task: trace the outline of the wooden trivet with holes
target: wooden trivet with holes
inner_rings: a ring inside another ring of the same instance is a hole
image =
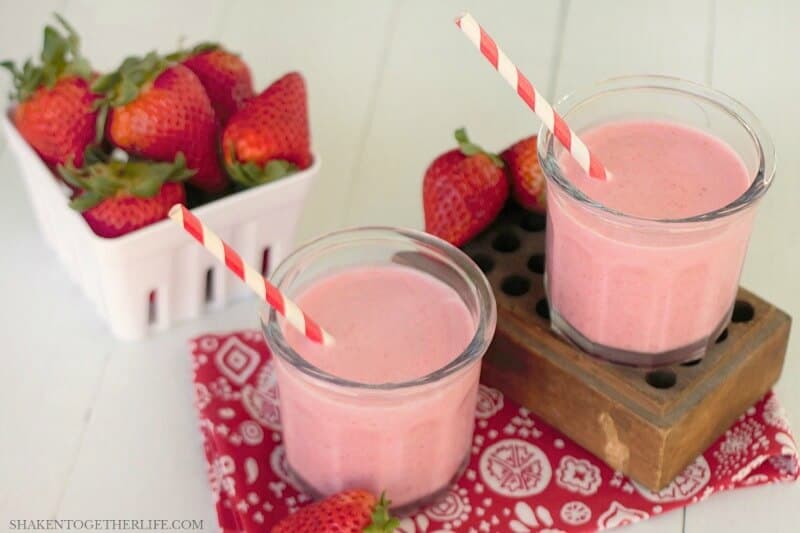
[[[482,381],[520,403],[610,465],[653,491],[664,487],[734,422],[736,418],[770,389],[781,373],[791,322],[790,316],[743,288],[739,291],[731,325],[725,330],[703,360],[659,369],[642,369],[610,364],[588,356],[551,331],[543,285],[545,218],[510,207],[493,226],[464,248],[486,273],[497,297],[498,323],[496,336],[484,360]]]

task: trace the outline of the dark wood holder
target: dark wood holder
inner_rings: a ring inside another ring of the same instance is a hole
[[[482,381],[502,391],[610,465],[650,489],[659,491],[720,436],[744,411],[768,391],[778,379],[784,361],[791,321],[787,314],[745,289],[740,288],[731,323],[702,360],[657,369],[635,368],[608,363],[585,354],[550,330],[548,308],[543,286],[545,217],[509,207],[489,229],[464,248],[486,273],[497,297],[498,321],[497,334],[484,360]]]

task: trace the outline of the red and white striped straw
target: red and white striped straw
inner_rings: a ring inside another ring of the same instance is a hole
[[[181,204],[174,204],[168,214],[171,219],[177,223],[209,251],[232,272],[265,301],[287,320],[286,321],[313,342],[331,345],[334,341],[333,337],[312,320],[293,302],[287,298],[273,285],[254,269],[243,261],[241,256]]]
[[[555,112],[552,107],[536,89],[519,69],[513,64],[487,32],[483,29],[471,14],[466,13],[456,19],[456,24],[523,100],[568,151],[576,161],[591,177],[603,180],[607,180],[610,175],[596,157],[590,152],[585,144],[569,127],[560,115]]]

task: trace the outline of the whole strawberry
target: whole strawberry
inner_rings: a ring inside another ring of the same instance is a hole
[[[493,222],[503,207],[508,196],[508,181],[503,169],[503,162],[496,155],[488,153],[478,146],[470,142],[463,127],[455,132],[455,137],[459,144],[459,148],[445,153],[436,158],[427,169],[423,182],[423,203],[426,231],[443,239],[456,246],[462,246]]]
[[[222,149],[226,168],[232,179],[241,185],[248,187],[271,181],[308,167],[312,163],[305,83],[300,73],[292,72],[277,80],[259,95],[249,100],[228,122],[224,129],[222,137]]]
[[[382,495],[379,500],[371,493],[361,490],[349,490],[302,508],[273,527],[270,533],[392,533],[399,525],[399,521],[389,515],[388,509],[391,503]]]
[[[89,160],[81,170],[69,165],[59,167],[59,171],[67,182],[74,186],[77,192],[69,206],[81,212],[90,227],[98,236],[108,238],[118,237],[166,218],[170,207],[177,203],[185,203],[185,191],[182,181],[190,177],[194,172],[187,169],[183,156],[179,154],[173,163],[157,163],[145,161]]]
[[[541,213],[546,211],[545,179],[540,166],[537,153],[537,136],[535,135],[516,142],[499,155],[506,164],[511,183],[511,195],[518,204],[525,209]]]
[[[89,84],[92,74],[90,64],[80,55],[78,35],[61,16],[55,15],[66,31],[66,37],[50,25],[45,28],[43,49],[41,53],[41,65],[35,65],[28,59],[20,71],[11,61],[5,61],[0,64],[12,73],[14,88],[11,98],[19,103],[12,113],[13,122],[23,138],[30,144],[47,164],[53,166],[71,161],[78,166],[82,166],[85,149],[95,140],[97,116],[94,106],[97,96],[90,91]]]
[[[224,126],[232,115],[241,108],[246,101],[254,95],[252,77],[249,67],[239,56],[224,49],[214,43],[201,43],[188,52],[177,52],[168,58],[179,61],[196,75],[205,89],[209,97],[220,125]]]
[[[220,192],[227,187],[227,180],[219,165],[217,155],[215,114],[208,96],[196,75],[184,65],[170,63],[155,53],[150,53],[143,57],[127,58],[117,70],[98,79],[92,86],[93,91],[103,94],[103,109],[109,113],[106,133],[112,143],[130,154],[149,160],[160,161],[173,161],[179,152],[185,156],[187,167],[196,171],[189,183],[208,193]]]

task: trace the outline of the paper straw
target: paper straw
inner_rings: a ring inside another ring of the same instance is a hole
[[[569,127],[560,115],[555,112],[552,107],[523,74],[510,60],[498,46],[489,34],[483,29],[471,14],[466,13],[456,19],[456,24],[523,100],[568,151],[585,172],[591,177],[607,181],[610,175],[601,163],[589,150],[585,144]]]
[[[285,318],[287,322],[313,342],[329,345],[334,343],[333,337],[307,316],[296,304],[286,297],[273,285],[253,268],[244,262],[238,253],[233,249],[181,204],[175,204],[170,209],[168,214],[171,219],[177,223],[209,251],[232,272],[238,277],[263,300]]]

